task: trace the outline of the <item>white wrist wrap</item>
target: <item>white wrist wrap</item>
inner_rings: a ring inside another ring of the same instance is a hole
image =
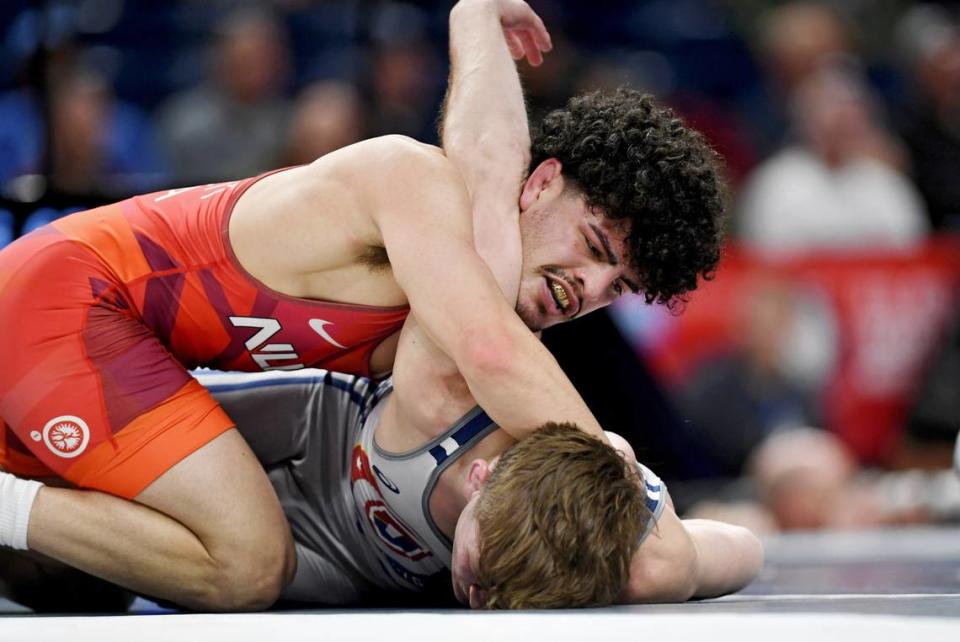
[[[30,515],[36,496],[42,484],[36,481],[20,479],[9,473],[0,472],[0,544],[21,550],[27,550],[27,534]]]

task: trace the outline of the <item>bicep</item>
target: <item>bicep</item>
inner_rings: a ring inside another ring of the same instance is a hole
[[[474,230],[474,242],[477,253],[492,272],[506,300],[515,305],[519,290],[522,264],[522,246],[516,197],[510,203],[502,202],[494,202],[481,196],[472,205],[472,218]]]
[[[469,198],[453,167],[444,166],[435,159],[427,159],[421,167],[403,167],[392,176],[397,197],[391,205],[376,212],[377,222],[396,280],[406,295],[413,311],[426,334],[453,358],[460,338],[468,338],[504,312],[512,313],[494,276],[475,249]]]

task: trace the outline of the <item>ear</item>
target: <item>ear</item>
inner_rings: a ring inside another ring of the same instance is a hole
[[[487,460],[481,459],[475,459],[470,464],[463,488],[465,495],[468,500],[473,494],[481,489],[489,480],[492,468]]]
[[[530,208],[545,191],[556,189],[562,192],[563,184],[561,171],[562,167],[561,162],[553,157],[540,163],[531,173],[524,184],[520,197],[519,205],[521,212]]]
[[[471,584],[469,588],[469,604],[471,609],[482,609],[486,601],[486,591],[482,589],[476,584]]]

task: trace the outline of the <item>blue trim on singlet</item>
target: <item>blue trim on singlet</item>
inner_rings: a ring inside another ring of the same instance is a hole
[[[322,383],[348,393],[352,402],[362,406],[365,402],[365,398],[355,390],[356,379],[352,382],[345,382],[334,378],[329,373],[322,376],[310,376],[291,378],[280,378],[269,380],[238,383],[216,383],[212,382],[206,386],[209,390],[219,392],[228,392],[278,386],[297,385],[312,383]]]
[[[651,498],[648,493],[645,500],[647,507],[653,514],[658,507],[662,499],[655,499]],[[653,490],[657,490],[657,488],[653,488]]]
[[[438,445],[432,448],[428,451],[435,459],[438,465],[444,461],[448,456],[446,452],[442,447]]]
[[[469,421],[450,436],[460,447],[467,443],[480,432],[490,426],[493,422],[485,412],[481,411],[478,415]],[[448,454],[442,446],[438,444],[428,451],[434,458],[438,465],[444,462],[447,458]]]
[[[656,476],[656,483],[651,483],[648,477],[645,473],[640,473],[644,475],[643,481],[646,490],[645,497],[645,502],[648,509],[655,514],[662,504],[666,503],[666,491],[663,482]],[[658,497],[652,497],[650,493],[656,493]],[[655,475],[651,469],[650,472],[651,475]]]

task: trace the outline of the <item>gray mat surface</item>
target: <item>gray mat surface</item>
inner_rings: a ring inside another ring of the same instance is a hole
[[[653,628],[671,632],[672,639],[696,639],[697,626],[702,634],[736,632],[738,639],[759,639],[776,630],[778,639],[837,640],[869,632],[879,639],[902,639],[902,635],[888,637],[901,629],[915,632],[915,640],[960,640],[960,528],[916,528],[858,533],[825,533],[785,535],[765,540],[767,562],[762,574],[751,586],[734,596],[685,604],[616,606],[604,609],[496,615],[455,611],[326,610],[269,614],[253,620],[250,616],[170,615],[131,619],[146,626],[143,639],[221,639],[216,636],[178,638],[174,634],[178,627],[214,631],[218,622],[232,633],[222,639],[251,639],[256,630],[315,630],[318,626],[341,633],[324,639],[374,639],[375,622],[409,621],[411,625],[446,628],[459,625],[489,632],[526,630],[530,618],[556,625],[570,617],[575,624],[566,624],[558,639],[571,639],[575,631],[613,632],[625,625],[624,617]],[[81,633],[89,630],[90,639],[121,639],[104,635],[108,629],[118,635],[130,627],[130,617],[108,618],[23,617],[23,610],[8,602],[0,602],[7,615],[0,619],[0,640],[17,640],[24,631],[31,630],[31,642],[68,633],[71,642],[86,639]],[[366,638],[351,628],[355,620],[373,627]],[[409,639],[434,639],[431,634]],[[588,617],[590,625],[580,623]]]

